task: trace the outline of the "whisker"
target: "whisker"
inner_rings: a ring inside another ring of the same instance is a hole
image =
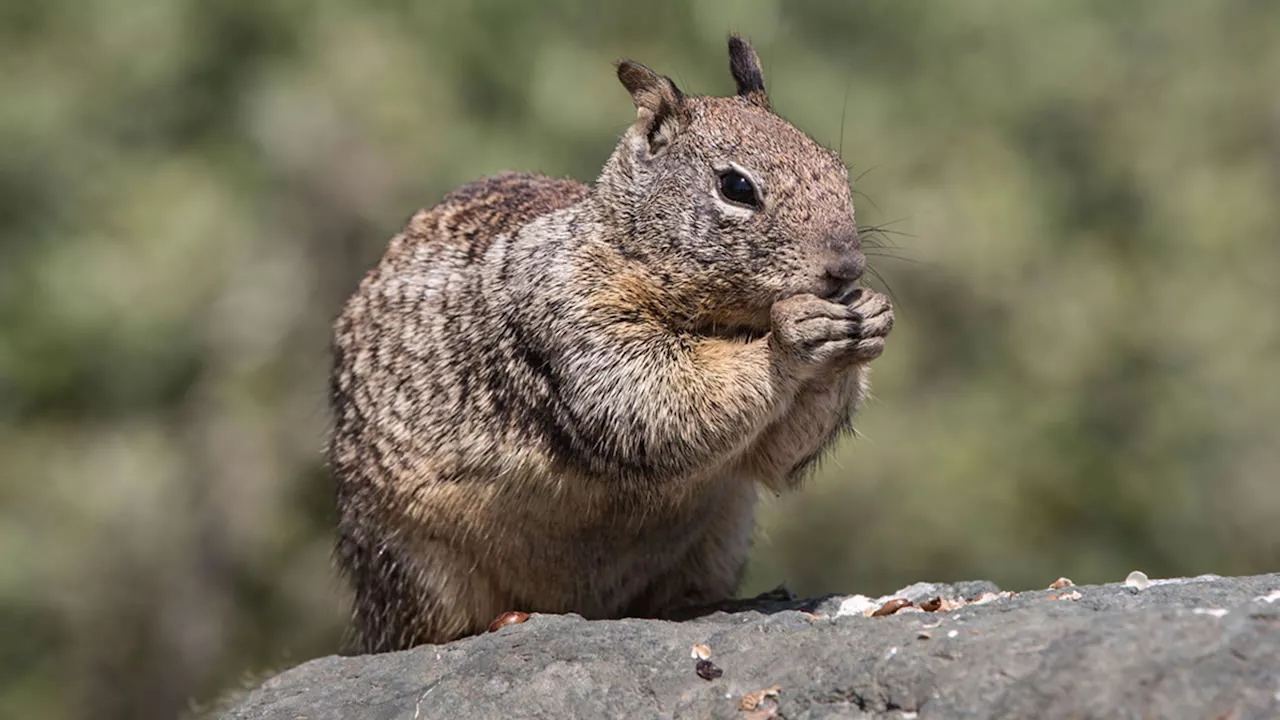
[[[883,237],[885,241],[892,236],[897,236],[898,232],[888,231],[878,225],[858,225],[858,233],[874,234],[876,236]]]
[[[874,207],[879,213],[881,210],[876,202],[869,196],[856,188],[857,183],[867,174],[880,166],[872,166],[858,175],[849,183],[850,189],[853,195],[862,197]]]
[[[898,299],[892,288],[882,275],[875,268],[868,264],[865,269],[882,284],[895,305],[899,304]]]
[[[853,179],[853,184],[855,184],[861,180],[866,175],[879,167],[881,167],[877,165],[869,167]]]
[[[870,225],[858,226],[859,233],[865,233],[889,236],[890,235],[899,237],[916,238],[916,235],[907,232],[889,229],[880,226]]]
[[[910,233],[907,233],[903,231],[889,228],[891,226],[906,220],[906,218],[901,218],[881,224],[870,225],[864,226],[869,229],[907,236],[916,237]]]
[[[874,257],[899,261],[922,266],[934,266],[935,263],[925,260],[907,257],[880,252],[875,252],[864,250],[864,254],[870,257]]]
[[[872,207],[876,209],[877,213],[882,211],[879,207],[870,196],[858,190],[852,188],[851,184],[851,191],[855,196],[859,196],[863,198],[870,203]]]
[[[872,247],[880,248],[901,249],[900,246],[888,237],[874,230],[866,230],[859,228],[858,233],[864,244],[868,244]]]
[[[852,76],[846,84],[842,109],[839,142],[837,154],[842,157],[843,140],[845,129],[847,110],[847,106],[852,84]]]

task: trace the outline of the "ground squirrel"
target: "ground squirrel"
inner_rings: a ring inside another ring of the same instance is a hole
[[[336,559],[355,592],[353,619],[359,649],[372,653],[449,640],[481,631],[503,611],[576,612],[588,618],[655,617],[730,598],[739,585],[753,532],[758,483],[777,492],[797,485],[832,442],[846,431],[868,388],[865,363],[880,355],[894,316],[885,296],[854,285],[865,267],[843,160],[771,111],[758,58],[746,41],[729,39],[730,66],[738,94],[728,98],[686,95],[670,80],[631,60],[618,63],[617,74],[638,112],[593,186],[531,174],[503,174],[468,185],[414,216],[347,303],[336,325],[332,396],[335,424],[330,450],[339,514]]]

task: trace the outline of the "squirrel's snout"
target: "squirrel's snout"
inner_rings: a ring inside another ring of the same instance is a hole
[[[850,224],[826,235],[826,244],[827,259],[824,266],[825,273],[828,279],[842,286],[847,287],[860,278],[865,269],[866,259],[861,250],[860,240],[856,228]]]
[[[831,278],[842,281],[854,281],[860,278],[865,268],[865,258],[862,252],[854,250],[837,255],[825,264],[825,273]]]
[[[847,231],[834,233],[827,237],[827,249],[829,256],[825,266],[825,272],[831,278],[843,281],[853,281],[858,279],[863,273],[865,266],[865,255],[861,252],[860,241],[856,229],[851,228]]]
[[[823,296],[834,302],[845,303],[851,298],[851,294],[857,290],[857,281],[861,276],[865,268],[865,258],[862,252],[858,250],[852,250],[833,256],[825,265],[826,286],[830,289]]]

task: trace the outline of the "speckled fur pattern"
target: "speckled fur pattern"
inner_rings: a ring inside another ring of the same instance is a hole
[[[347,303],[335,327],[332,397],[335,425],[330,450],[339,514],[337,561],[355,591],[353,618],[357,649],[375,653],[480,632],[503,611],[576,612],[586,617],[655,616],[732,597],[749,551],[758,485],[779,491],[797,486],[836,438],[851,430],[852,416],[867,392],[866,363],[880,355],[894,315],[883,295],[851,286],[862,265],[847,175],[841,160],[770,111],[757,58],[747,43],[732,37],[729,55],[740,94],[727,98],[684,95],[669,79],[627,60],[617,70],[637,107],[637,117],[593,185],[512,172],[467,185],[412,219]],[[719,177],[726,171],[743,172],[758,189],[759,208],[740,206],[718,194]]]

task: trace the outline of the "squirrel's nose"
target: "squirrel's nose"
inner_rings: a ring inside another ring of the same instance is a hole
[[[826,274],[832,278],[843,281],[853,281],[861,277],[865,267],[865,259],[862,253],[858,251],[842,253],[828,262],[825,267]]]
[[[849,283],[861,277],[865,267],[865,255],[861,252],[860,241],[856,228],[850,226],[829,233],[826,238],[827,261],[824,269],[828,277],[841,282]]]
[[[828,260],[825,267],[826,274],[835,279],[843,281],[850,281],[857,280],[862,274],[865,267],[865,258],[860,248],[860,241],[856,229],[851,228],[847,230],[830,234],[827,239]]]

